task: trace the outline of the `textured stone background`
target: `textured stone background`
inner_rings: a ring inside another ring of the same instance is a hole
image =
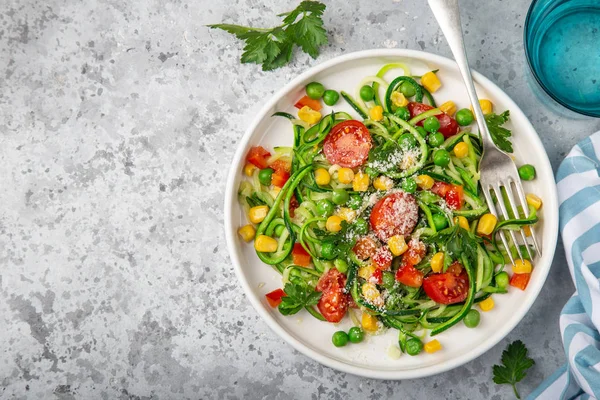
[[[490,369],[509,340],[524,339],[537,363],[521,387],[526,394],[564,361],[557,323],[559,309],[573,290],[560,245],[554,266],[542,293],[529,314],[503,342],[478,359],[453,371],[427,379],[398,382],[369,380],[333,371],[299,354],[270,331],[247,302],[237,282],[228,258],[223,231],[222,203],[226,173],[236,145],[248,121],[272,93],[306,68],[349,51],[385,47],[411,48],[449,55],[448,49],[423,0],[331,1],[325,18],[331,41],[317,61],[299,53],[291,65],[265,74],[253,65],[239,65],[240,43],[223,33],[206,29],[203,24],[226,21],[261,25],[275,22],[274,14],[294,7],[295,1],[255,0],[217,1],[3,0],[0,15],[0,331],[0,398],[239,398],[385,398],[395,394],[410,398],[510,398],[510,389],[492,384]],[[528,5],[522,0],[487,1],[463,0],[463,16],[472,65],[502,87],[521,106],[539,132],[555,168],[573,143],[600,128],[599,120],[564,118],[540,103],[526,82],[521,31]]]

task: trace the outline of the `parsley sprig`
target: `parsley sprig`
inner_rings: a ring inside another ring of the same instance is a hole
[[[327,34],[323,26],[322,16],[327,6],[319,1],[302,1],[297,8],[292,11],[277,15],[285,18],[282,25],[272,28],[257,28],[228,24],[218,24],[208,25],[209,28],[221,29],[234,35],[239,39],[245,41],[244,52],[241,57],[241,63],[251,63],[262,64],[262,69],[266,71],[278,68],[290,62],[294,47],[298,46],[313,58],[319,56],[319,47],[328,43]]]
[[[502,150],[509,153],[513,153],[513,148],[511,143],[509,139],[512,135],[511,131],[501,125],[507,122],[510,116],[509,109],[500,114],[500,115],[493,113],[486,115],[485,118],[487,125],[493,140],[496,145]]]
[[[284,292],[286,293],[278,307],[279,310],[282,315],[291,315],[295,314],[305,307],[311,307],[317,304],[322,294],[305,285],[294,283],[287,283],[284,287]]]
[[[516,383],[521,381],[526,375],[526,371],[535,364],[534,360],[528,357],[528,351],[522,341],[518,340],[508,345],[507,349],[503,351],[501,360],[503,365],[493,365],[493,381],[497,384],[510,384],[514,391],[516,398],[521,399],[516,387]]]

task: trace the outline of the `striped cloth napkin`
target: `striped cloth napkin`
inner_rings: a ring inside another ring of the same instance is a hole
[[[575,146],[559,167],[556,178],[558,187],[560,228],[571,275],[576,287],[576,291],[563,308],[560,318],[560,326],[564,347],[568,362],[547,379],[527,398],[530,399],[600,399],[600,235],[600,131]]]

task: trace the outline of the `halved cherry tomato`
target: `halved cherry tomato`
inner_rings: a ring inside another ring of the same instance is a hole
[[[272,175],[271,181],[272,185],[282,188],[290,177],[290,173],[285,171],[286,170],[278,169],[280,170],[275,170]]]
[[[287,161],[284,161],[280,159],[274,161],[269,167],[276,171],[281,170],[282,170],[289,173],[291,170],[291,163]]]
[[[371,136],[366,126],[361,122],[354,120],[348,120],[335,125],[325,139],[323,146],[323,151],[330,164],[337,164],[342,167],[353,168],[360,166],[367,160],[372,143]]]
[[[424,278],[423,283],[423,289],[428,296],[437,303],[444,304],[454,304],[465,300],[468,294],[469,284],[469,280],[467,272],[461,268],[461,272],[457,274],[449,271],[445,273],[433,273]]]
[[[525,290],[529,282],[531,275],[532,274],[528,273],[518,274],[514,273],[511,278],[509,282],[510,285],[514,287],[518,288],[522,290]]]
[[[342,292],[346,282],[346,276],[341,273],[335,268],[332,268],[322,275],[317,284],[316,290],[322,292],[322,295],[317,305],[318,309],[327,321],[335,323],[340,322],[346,313],[349,304],[348,295]]]
[[[379,200],[373,208],[370,217],[370,224],[372,229],[379,238],[385,242],[391,237],[395,235],[409,235],[414,229],[418,220],[418,207],[417,202],[414,196],[403,192],[397,192],[388,195]]]
[[[378,248],[373,256],[373,261],[377,269],[382,270],[386,270],[390,268],[392,262],[393,256],[388,246],[382,246]]]
[[[452,186],[452,185],[449,184],[441,181],[436,181],[431,189],[431,192],[443,198],[444,198]]]
[[[423,273],[410,264],[405,264],[403,263],[397,271],[395,277],[396,281],[411,287],[420,287],[423,282]]]
[[[306,267],[310,265],[311,259],[310,255],[304,248],[300,243],[295,243],[293,247],[292,253],[293,263],[299,266]]]
[[[281,302],[282,301],[282,297],[286,296],[285,292],[280,288],[266,294],[265,296],[269,305],[273,308],[277,307]]]
[[[366,237],[360,237],[357,241],[354,247],[353,246],[353,251],[360,260],[366,260],[375,255],[377,248],[376,242],[372,238]]]
[[[445,200],[448,205],[449,209],[457,210],[461,208],[463,203],[464,195],[464,191],[462,186],[458,185],[452,185],[450,189],[447,192],[445,196]]]
[[[419,263],[422,259],[426,253],[426,248],[423,242],[416,240],[411,240],[408,244],[408,249],[402,256],[402,263],[405,264],[415,265]]]
[[[303,96],[295,105],[295,107],[299,109],[304,108],[302,107],[307,106],[316,111],[320,111],[322,107],[322,106],[319,100],[314,100],[307,96]]]
[[[457,275],[461,274],[462,270],[463,272],[463,267],[461,263],[457,261],[454,261],[448,268],[446,272],[453,273],[451,274]]]
[[[459,126],[455,119],[451,117],[444,113],[435,116],[440,123],[440,128],[437,130],[446,138],[447,138],[458,133],[459,129]],[[422,103],[412,102],[408,104],[408,108],[410,113],[410,117],[412,118],[426,111],[433,109],[434,107]],[[419,121],[416,125],[422,126],[424,121]]]
[[[379,285],[382,284],[383,280],[383,271],[380,269],[376,269],[373,273],[371,277],[375,282],[374,283]]]
[[[254,146],[250,148],[250,149],[246,157],[247,161],[253,164],[257,167],[261,169],[267,168],[267,159],[272,155],[268,151],[261,146]]]

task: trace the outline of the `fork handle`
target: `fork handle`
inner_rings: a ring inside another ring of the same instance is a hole
[[[484,148],[490,146],[495,146],[492,139],[486,124],[484,116],[480,106],[468,63],[464,43],[461,24],[458,0],[428,0],[429,5],[447,41],[452,52],[466,86],[467,92],[473,107],[479,129],[483,142]]]

